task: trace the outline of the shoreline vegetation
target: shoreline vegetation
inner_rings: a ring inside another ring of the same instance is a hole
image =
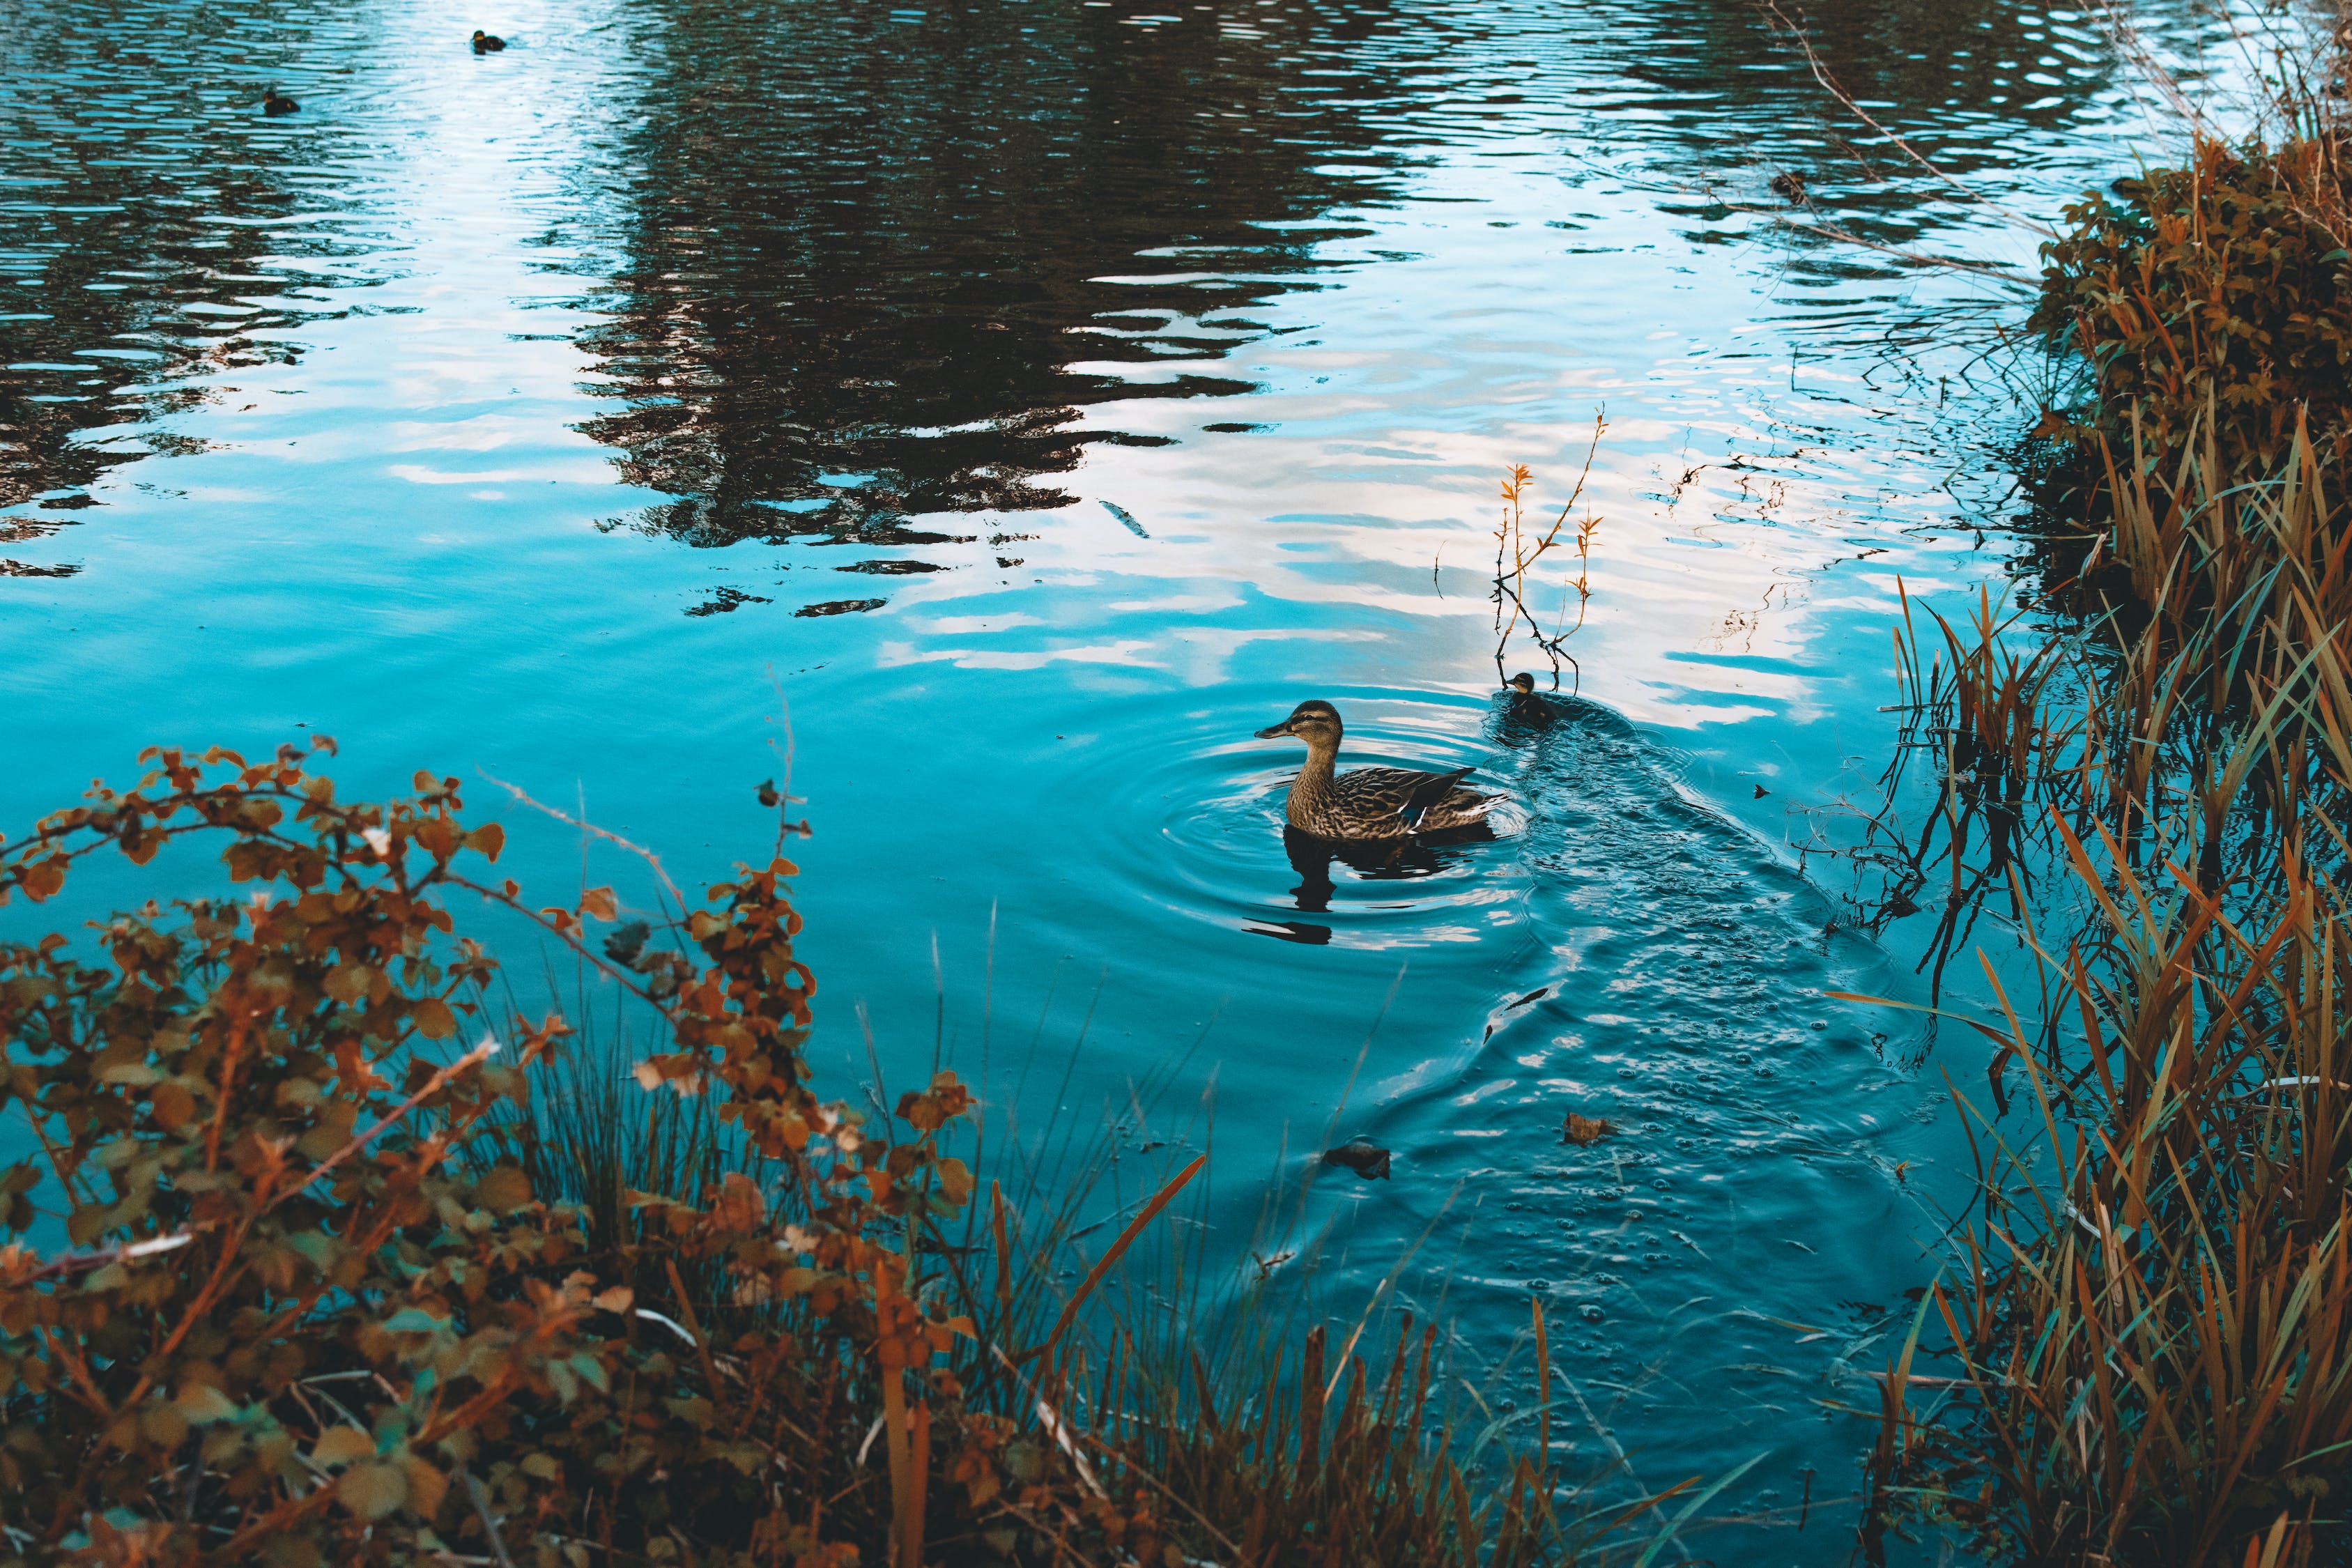
[[[793,953],[783,795],[775,857],[690,900],[643,856],[654,919],[630,919],[610,886],[542,907],[495,871],[504,828],[467,823],[456,780],[418,773],[414,795],[380,805],[341,802],[311,755],[289,746],[269,761],[160,750],[136,788],[92,794],[0,849],[0,905],[56,898],[79,862],[110,849],[142,867],[179,837],[215,840],[243,898],[149,904],[102,927],[103,963],[85,963],[59,935],[0,948],[5,1108],[28,1125],[39,1153],[1,1172],[0,1369],[0,1563],[147,1563],[853,1564],[1123,1563],[1529,1564],[1570,1562],[1610,1534],[1654,1552],[1723,1486],[1692,1480],[1607,1514],[1567,1512],[1549,1452],[1549,1342],[1540,1304],[1528,1327],[1543,1397],[1530,1452],[1507,1451],[1494,1428],[1457,1444],[1442,1331],[1402,1311],[1312,1323],[1295,1301],[1204,1293],[1181,1248],[1139,1258],[1208,1155],[1176,1169],[1098,1252],[1079,1247],[1089,1183],[1002,1184],[973,1094],[950,1070],[870,1114],[819,1096],[804,1053],[815,981]],[[478,900],[537,930],[660,1028],[654,1051],[495,999],[498,967],[451,911]],[[1138,1263],[1153,1292],[1102,1289]],[[20,1237],[37,1226],[65,1236],[46,1256]]]
[[[1941,956],[1983,909],[2015,933],[2025,958],[2010,984],[1986,962],[1995,1016],[1960,1018],[1995,1047],[1988,1084],[1953,1091],[1978,1161],[1974,1194],[1950,1220],[1939,1271],[1883,1385],[1864,1554],[1882,1562],[1890,1532],[1946,1533],[1993,1563],[2271,1567],[2345,1561],[2352,1469],[2352,219],[2342,86],[2350,20],[2307,50],[2276,49],[2262,77],[2274,101],[2270,140],[2229,142],[2198,126],[2189,158],[2085,197],[2051,244],[2032,327],[2089,374],[2082,407],[2044,411],[2033,436],[2058,449],[2027,544],[2039,616],[1982,599],[1964,625],[1909,616],[1897,636],[1912,745],[1937,769],[1938,807],[1908,858],[1922,905],[1942,893]]]

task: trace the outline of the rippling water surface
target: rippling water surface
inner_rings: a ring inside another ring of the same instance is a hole
[[[862,1001],[887,1072],[927,1071],[936,1033],[961,1063],[1053,1060],[1002,1092],[1034,1124],[1056,1101],[1140,1144],[1214,1086],[1218,1229],[1238,1250],[1264,1178],[1334,1125],[1396,1150],[1387,1183],[1334,1173],[1307,1200],[1334,1304],[1359,1300],[1426,1234],[1397,1291],[1458,1321],[1465,1379],[1546,1300],[1580,1414],[1567,1440],[1627,1486],[1765,1459],[1716,1506],[1780,1520],[1706,1546],[1737,1561],[1843,1561],[1864,1405],[1961,1159],[1916,1027],[1823,992],[1922,993],[1905,922],[1863,935],[1801,854],[1884,760],[1896,580],[1934,599],[2000,581],[2012,480],[1998,453],[2041,391],[1997,345],[2035,243],[2019,226],[2160,146],[2156,121],[2088,16],[1969,0],[1814,6],[1825,68],[1972,197],[1826,106],[1801,58],[1746,0],[869,4],[216,0],[17,0],[0,18],[10,97],[0,108],[0,825],[17,827],[154,741],[268,747],[305,727],[340,739],[346,791],[397,789],[418,765],[513,780],[708,874],[767,842],[751,785],[789,763],[817,832],[798,854],[829,1069],[863,1073]],[[1475,767],[1511,801],[1495,841],[1335,861],[1285,850],[1278,795],[1297,752],[1248,737],[1311,694],[1342,708],[1353,761]],[[1577,701],[1537,727],[1498,710],[1486,576],[1497,479],[1526,462],[1538,511],[1565,499],[1605,408],[1586,500],[1601,517]],[[553,836],[518,850],[526,879],[577,876],[577,846]],[[1620,1129],[1589,1149],[1560,1142],[1569,1110]],[[1784,170],[1803,175],[1810,210],[1769,190]],[[132,892],[94,875],[79,913]],[[514,40],[488,58],[465,47],[477,25]],[[302,109],[263,118],[271,84]]]

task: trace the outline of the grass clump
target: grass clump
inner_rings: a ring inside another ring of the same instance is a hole
[[[1989,598],[1922,668],[1915,636],[1905,657],[1914,743],[1944,764],[1940,804],[1908,863],[1948,867],[1951,885],[1937,954],[1992,900],[2021,941],[2022,976],[1984,966],[1997,1008],[1969,1024],[1991,1045],[1988,1107],[1956,1090],[1976,1153],[1978,1181],[1906,1342],[1885,1376],[1866,1543],[1915,1525],[1954,1532],[1988,1560],[2068,1565],[2258,1568],[2347,1561],[2352,1474],[2352,205],[2346,199],[2341,28],[2265,57],[2271,141],[2231,145],[2200,131],[2189,158],[2084,199],[2051,246],[2033,325],[2089,364],[2090,405],[2042,428],[2077,437],[2083,528],[2042,540],[2043,640],[2021,657],[2021,616],[1996,615]]]
[[[2026,990],[1994,984],[2000,1016],[1974,1025],[1993,1045],[1990,1112],[1961,1098],[1979,1163],[1976,1201],[1954,1221],[1948,1263],[1885,1386],[1874,1529],[1916,1520],[1959,1531],[1993,1559],[2063,1564],[2270,1565],[2334,1560],[2352,1466],[2352,521],[2342,465],[2326,465],[2300,425],[2274,474],[2243,480],[2212,432],[2210,410],[2189,427],[2178,468],[2116,478],[2099,610],[2032,658],[2034,745],[2004,753],[2003,792],[2042,854],[2011,858],[1996,878],[2032,959]],[[1948,685],[1976,668],[2019,667],[1998,645],[2015,629],[1985,615],[1956,643]],[[1952,1357],[1955,1376],[1925,1376],[1921,1349]],[[2028,1122],[2021,1133],[2003,1123],[2012,1092]],[[1948,713],[1977,710],[1946,691],[1935,700]],[[2037,862],[2047,877],[2039,899],[2024,887]]]
[[[310,755],[286,747],[273,761],[153,752],[152,773],[0,843],[0,903],[49,900],[84,858],[110,849],[144,866],[173,838],[210,837],[245,897],[146,906],[105,923],[93,963],[56,934],[0,945],[0,1103],[37,1152],[1,1170],[0,1564],[1566,1564],[1590,1540],[1540,1453],[1474,1473],[1430,1421],[1429,1335],[1402,1329],[1384,1366],[1327,1352],[1323,1330],[1249,1342],[1101,1311],[1097,1289],[1202,1163],[1178,1172],[1098,1257],[1077,1250],[1068,1193],[1024,1211],[974,1173],[971,1092],[949,1071],[869,1116],[818,1096],[805,1055],[814,981],[796,956],[787,860],[741,868],[692,903],[664,885],[660,932],[620,921],[610,887],[541,907],[493,870],[504,831],[467,818],[456,781],[418,774],[415,795],[380,805],[341,802]],[[583,1050],[571,1023],[492,1005],[496,964],[453,912],[486,902],[526,921],[614,983],[660,1030],[649,1055]]]

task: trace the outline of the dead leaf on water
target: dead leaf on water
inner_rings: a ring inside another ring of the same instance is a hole
[[[1589,1119],[1570,1111],[1563,1125],[1563,1141],[1580,1146],[1589,1146],[1619,1131],[1606,1120]]]
[[[1389,1150],[1365,1138],[1359,1137],[1343,1145],[1326,1150],[1320,1157],[1324,1164],[1342,1166],[1367,1179],[1385,1179],[1389,1177],[1391,1155]]]

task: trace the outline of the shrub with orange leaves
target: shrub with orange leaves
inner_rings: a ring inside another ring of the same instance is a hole
[[[675,1563],[717,1568],[1096,1563],[1385,1563],[1507,1568],[1570,1562],[1547,1468],[1520,1459],[1486,1504],[1424,1427],[1432,1336],[1402,1337],[1383,1390],[1351,1358],[1348,1394],[1328,1412],[1319,1325],[1290,1362],[1226,1363],[1181,1332],[1181,1372],[1163,1377],[1115,1312],[1098,1342],[1081,1310],[1206,1159],[1185,1164],[1090,1264],[1069,1245],[1066,1214],[1018,1226],[998,1191],[977,1224],[974,1172],[947,1148],[978,1103],[951,1071],[901,1097],[879,1127],[814,1090],[806,1053],[814,982],[795,953],[789,861],[741,868],[691,908],[662,875],[664,921],[628,921],[609,887],[538,907],[494,870],[503,831],[465,820],[457,780],[418,773],[414,795],[382,805],[345,803],[291,746],[268,762],[154,751],[147,775],[0,841],[0,902],[13,919],[60,895],[79,862],[110,849],[144,866],[172,839],[213,836],[235,897],[149,905],[97,927],[97,954],[56,934],[0,944],[0,1112],[33,1134],[0,1173],[0,1566],[476,1563],[526,1568]],[[593,965],[659,1019],[662,1050],[601,1065],[558,1014],[532,1020],[489,1004],[497,966],[450,911],[490,904]],[[562,1131],[584,1097],[605,1090],[606,1131],[649,1150],[671,1110],[709,1131],[685,1160],[583,1161]]]
[[[947,1522],[1001,1495],[998,1423],[968,1423],[939,1357],[972,1331],[926,1289],[919,1261],[935,1221],[969,1203],[974,1178],[936,1140],[973,1101],[950,1073],[900,1103],[911,1139],[877,1137],[811,1091],[803,1055],[813,981],[793,953],[787,861],[743,869],[679,922],[681,942],[615,963],[586,945],[588,923],[617,918],[610,889],[541,909],[492,872],[503,830],[464,822],[457,781],[419,774],[412,799],[351,805],[291,747],[267,763],[161,751],[136,789],[93,795],[0,847],[0,905],[55,898],[78,861],[108,847],[142,865],[175,837],[220,836],[227,877],[252,892],[118,915],[97,932],[106,962],[89,962],[58,934],[0,947],[0,1105],[26,1118],[31,1154],[1,1169],[0,1331],[0,1563],[317,1563],[446,1562],[848,1563],[890,1536],[919,1553],[928,1447],[961,1482],[928,1500]],[[663,1016],[670,1047],[640,1066],[646,1081],[715,1095],[730,1133],[777,1178],[764,1186],[732,1173],[695,1203],[636,1192],[631,1257],[589,1255],[578,1211],[534,1189],[514,1145],[569,1030],[560,1017],[494,1019],[485,996],[495,965],[452,920],[453,894],[500,904],[601,965]],[[893,1487],[859,1467],[856,1438],[887,1408]]]

